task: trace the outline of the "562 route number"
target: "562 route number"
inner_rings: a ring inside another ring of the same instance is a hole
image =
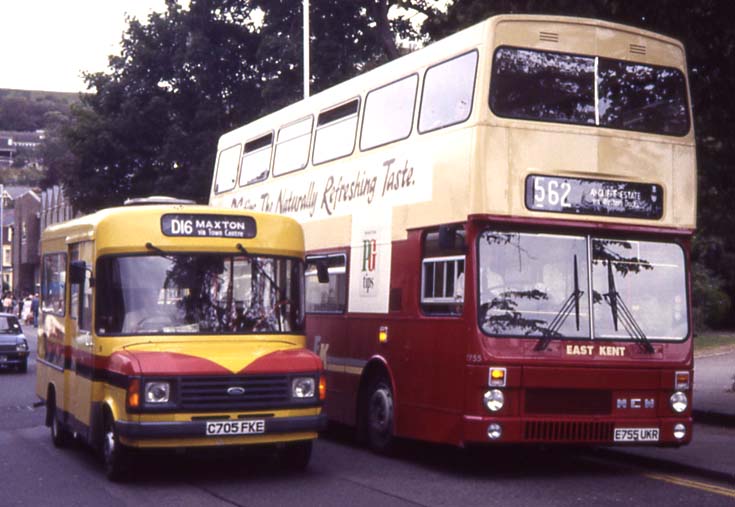
[[[568,197],[572,189],[571,183],[564,181],[560,181],[553,179],[547,180],[545,177],[533,176],[533,207],[536,209],[543,208],[548,206],[554,209],[571,207]]]

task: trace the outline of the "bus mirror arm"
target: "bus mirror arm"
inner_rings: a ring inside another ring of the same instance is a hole
[[[86,276],[86,272],[88,269],[84,261],[78,260],[80,261],[71,261],[70,266],[69,278],[71,284],[81,284],[85,282]],[[91,268],[89,271],[91,272]]]

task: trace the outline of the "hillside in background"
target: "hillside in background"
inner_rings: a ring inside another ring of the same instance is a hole
[[[59,114],[65,117],[69,116],[69,109],[72,104],[79,101],[79,94],[73,93],[5,89],[0,89],[0,131],[33,131],[41,129],[47,129]]]

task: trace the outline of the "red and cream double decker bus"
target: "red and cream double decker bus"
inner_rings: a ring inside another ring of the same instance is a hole
[[[562,17],[510,15],[495,17],[226,134],[220,140],[209,204],[287,214],[303,223],[308,254],[306,273],[307,341],[325,362],[328,378],[327,414],[333,420],[356,426],[377,450],[388,448],[396,436],[461,445],[472,443],[557,443],[682,445],[691,439],[692,334],[688,267],[690,242],[696,223],[696,160],[683,46],[677,40],[634,28],[596,20]]]

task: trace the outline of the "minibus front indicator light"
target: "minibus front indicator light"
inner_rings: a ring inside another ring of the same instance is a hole
[[[313,398],[315,395],[315,381],[313,377],[297,377],[292,380],[292,397],[297,398]]]
[[[326,381],[326,377],[324,374],[320,375],[319,384],[319,397],[320,401],[324,401],[326,398],[327,386]]]
[[[171,387],[169,381],[154,381],[145,383],[144,396],[145,404],[159,404],[168,403],[170,399]]]
[[[672,394],[670,398],[670,405],[673,411],[677,413],[683,413],[688,407],[688,399],[685,393],[679,391]]]
[[[140,408],[140,379],[132,379],[129,384],[127,390],[127,403],[129,408]]]

